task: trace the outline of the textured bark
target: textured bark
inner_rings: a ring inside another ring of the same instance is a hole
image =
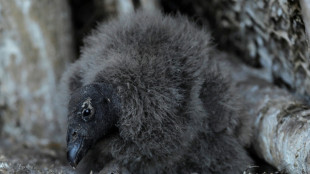
[[[309,124],[310,122],[310,108],[299,101],[286,90],[280,89],[265,81],[258,78],[259,76],[270,82],[283,86],[304,96],[309,97],[310,92],[309,53],[309,47],[303,19],[305,20],[307,28],[309,20],[305,11],[309,7],[309,2],[301,1],[304,9],[303,18],[301,15],[301,9],[298,1],[278,0],[280,1],[248,1],[244,0],[230,1],[213,0],[210,10],[209,19],[212,18],[216,21],[217,36],[222,45],[223,50],[229,46],[236,48],[243,53],[242,58],[247,62],[255,66],[260,68],[256,70],[238,66],[229,72],[238,73],[231,77],[237,84],[236,88],[248,106],[248,114],[254,117],[253,127],[255,131],[253,142],[256,152],[260,156],[270,164],[276,167],[278,170],[290,173],[310,173],[310,128]],[[243,82],[240,76],[244,76],[248,73]]]
[[[0,102],[1,108],[5,108],[2,112],[2,117],[5,123],[3,130],[5,134],[13,135],[19,139],[36,140],[34,139],[63,141],[64,136],[57,136],[49,137],[53,132],[59,132],[60,127],[58,126],[57,119],[64,120],[67,118],[58,115],[55,97],[57,93],[56,86],[65,66],[74,55],[72,51],[72,46],[69,11],[66,3],[62,0],[54,1],[43,1],[39,0],[25,1],[12,1],[0,0],[1,15],[0,52],[1,57],[0,62],[0,81],[1,85],[0,92]],[[26,138],[31,135],[32,139]]]
[[[246,112],[252,120],[252,124],[250,126],[254,129],[254,134],[252,138],[252,143],[256,152],[259,156],[270,164],[276,167],[279,171],[287,173],[310,173],[310,107],[305,105],[299,100],[285,90],[279,88],[260,78],[258,78],[261,70],[252,69],[239,62],[228,61],[231,57],[226,55],[223,60],[225,68],[222,68],[227,75],[232,80],[234,87],[240,98],[244,103],[244,108],[246,108]]]
[[[310,56],[304,24],[299,3],[297,0],[212,0],[208,1],[198,0],[190,1],[182,0],[178,1],[176,0],[166,1],[162,0],[162,3],[167,11],[174,10],[183,12],[195,17],[199,23],[209,23],[214,37],[216,38],[216,42],[222,50],[238,53],[240,57],[249,64],[258,68],[264,69],[265,77],[268,81],[285,87],[302,95],[310,96],[310,85],[309,56]],[[306,1],[300,0],[303,2],[310,3]]]
[[[308,47],[310,48],[309,42],[310,40],[309,41],[310,37],[310,1],[306,0],[299,0],[302,11],[302,15],[305,26],[306,31],[308,38]]]
[[[0,143],[0,173],[30,173],[34,171],[49,173],[43,169],[49,168],[51,170],[56,166],[63,162],[64,155],[58,155],[59,150],[63,153],[66,151],[61,146],[65,144],[65,128],[66,116],[60,115],[56,100],[57,90],[57,84],[65,67],[74,56],[72,47],[70,13],[66,1],[60,0],[51,1],[47,0],[0,0],[0,100],[0,111],[2,123],[2,135]],[[54,170],[59,172],[64,170]]]
[[[268,74],[267,78],[272,82],[284,85],[290,89],[295,90],[300,94],[305,94],[309,96],[310,92],[309,59],[308,43],[306,41],[306,35],[298,1],[281,0],[277,1],[253,1],[239,0],[221,7],[222,11],[219,10],[214,12],[216,16],[215,20],[222,26],[221,31],[226,32],[230,35],[228,43],[236,48],[245,55],[242,57],[248,62],[257,66],[261,66]],[[213,4],[220,7],[221,1],[217,1]]]

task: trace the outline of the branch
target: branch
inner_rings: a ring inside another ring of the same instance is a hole
[[[309,154],[310,150],[310,108],[304,104],[285,90],[278,88],[267,82],[263,79],[258,77],[260,73],[260,70],[251,69],[239,62],[228,62],[226,58],[221,66],[225,65],[225,70],[234,83],[237,92],[246,105],[244,108],[248,108],[247,114],[252,117],[252,125],[254,132],[252,143],[257,154],[266,161],[281,171],[291,173],[310,173],[310,158]]]

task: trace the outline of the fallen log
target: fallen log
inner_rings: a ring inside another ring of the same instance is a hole
[[[243,108],[246,108],[245,112],[251,119],[251,126],[254,132],[251,141],[251,143],[259,157],[275,167],[280,171],[286,173],[310,173],[310,117],[310,107],[304,104],[302,99],[291,94],[287,91],[271,84],[266,81],[260,70],[250,68],[244,65],[240,62],[228,61],[230,59],[227,58],[223,59],[224,65],[223,71],[230,72],[226,73],[231,80],[237,93],[244,104]]]

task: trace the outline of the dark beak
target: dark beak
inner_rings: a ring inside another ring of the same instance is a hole
[[[92,141],[84,136],[79,135],[77,131],[70,131],[69,129],[67,137],[67,158],[70,164],[74,169],[82,159],[85,156],[92,145],[93,144]]]

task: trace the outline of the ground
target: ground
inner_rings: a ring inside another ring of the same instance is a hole
[[[13,140],[7,138],[1,140],[0,147],[0,174],[5,174],[10,173],[19,174],[30,173],[35,174],[40,173],[61,173],[68,174],[75,173],[73,169],[69,166],[66,160],[65,153],[65,149],[61,145],[56,143],[48,144],[44,146],[32,146],[28,144],[22,143],[18,143]]]

